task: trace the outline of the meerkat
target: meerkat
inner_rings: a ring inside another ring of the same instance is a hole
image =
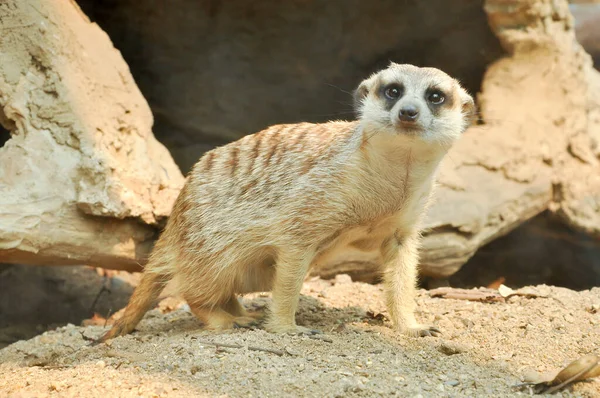
[[[439,335],[440,331],[436,326],[419,324],[415,317],[420,225],[429,201],[440,161],[473,120],[475,102],[459,82],[438,69],[391,63],[359,84],[354,94],[358,120],[276,125],[205,153],[193,168],[175,203],[170,217],[150,256],[139,285],[135,290],[123,315],[97,342],[101,342],[131,332],[156,300],[167,282],[173,278],[192,313],[209,329],[217,330],[254,325],[262,315],[248,312],[238,300],[238,294],[272,291],[272,299],[263,327],[273,333],[312,333],[313,329],[297,325],[295,318],[301,288],[310,267],[315,264],[336,262],[346,250],[376,251],[384,282],[386,303],[393,326],[409,336]]]

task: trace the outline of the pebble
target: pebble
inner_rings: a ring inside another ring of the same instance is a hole
[[[523,381],[525,382],[529,382],[538,383],[542,381],[543,381],[543,377],[541,373],[536,371],[532,369],[527,369],[527,370],[523,372]]]
[[[339,274],[335,276],[335,283],[336,285],[341,284],[348,284],[352,283],[352,279],[349,275],[345,274]]]
[[[446,341],[442,341],[442,342],[437,348],[440,352],[446,355],[452,355],[462,353],[469,350],[469,348],[471,348],[466,345],[454,342]]]

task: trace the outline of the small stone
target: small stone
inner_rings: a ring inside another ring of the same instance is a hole
[[[99,367],[104,368],[106,365],[105,361],[99,360],[101,361],[97,361],[95,365]]]
[[[454,387],[460,384],[461,383],[457,380],[449,380],[445,381],[445,384],[449,386]]]
[[[348,284],[352,283],[352,279],[349,275],[345,274],[339,274],[335,276],[335,283],[336,285],[340,284]]]
[[[469,329],[474,326],[474,322],[469,319],[464,318],[460,318],[460,320],[463,324],[465,327],[465,328]]]
[[[470,347],[469,347],[465,345],[454,342],[447,341],[443,341],[437,348],[440,352],[446,355],[452,355],[462,353],[469,350]]]
[[[300,352],[289,348],[290,347],[285,347],[285,351],[288,355],[295,356],[299,356],[300,354]]]
[[[575,320],[573,316],[569,315],[565,315],[564,318],[565,322],[570,323],[574,323]]]
[[[543,381],[543,375],[539,372],[536,371],[532,369],[527,369],[523,374],[523,381],[526,382],[538,383]]]

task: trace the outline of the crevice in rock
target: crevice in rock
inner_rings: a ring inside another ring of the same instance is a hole
[[[600,285],[600,242],[587,235],[572,230],[558,221],[548,212],[544,212],[525,223],[507,235],[494,241],[483,247],[455,274],[448,279],[450,286],[467,288],[485,286],[502,280],[505,285],[514,288],[530,285],[544,284],[564,287],[576,290],[584,290]]]
[[[115,273],[122,277],[105,278],[92,267],[82,266],[54,266],[10,265],[0,264],[0,336],[0,349],[16,341],[31,338],[43,332],[69,323],[80,325],[83,320],[91,318],[95,314],[106,317],[126,305],[133,290],[130,280],[135,280],[134,274],[130,277],[122,273]]]
[[[600,69],[600,31],[597,27],[600,22],[600,3],[592,1],[587,2],[583,1],[576,4],[570,4],[569,8],[575,19],[575,30],[577,39],[586,51],[592,58],[596,69]]]
[[[11,138],[11,131],[4,127],[3,122],[3,121],[7,119],[0,112],[0,148],[2,148]]]

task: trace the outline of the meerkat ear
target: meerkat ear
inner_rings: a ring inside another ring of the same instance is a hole
[[[471,95],[468,94],[466,90],[461,87],[459,87],[460,96],[461,98],[462,114],[464,115],[466,128],[470,126],[475,121],[476,117],[476,106],[474,100]]]
[[[377,76],[373,75],[367,79],[361,82],[361,83],[355,91],[354,94],[354,100],[355,108],[357,109],[361,108],[362,102],[367,96],[371,90]]]

